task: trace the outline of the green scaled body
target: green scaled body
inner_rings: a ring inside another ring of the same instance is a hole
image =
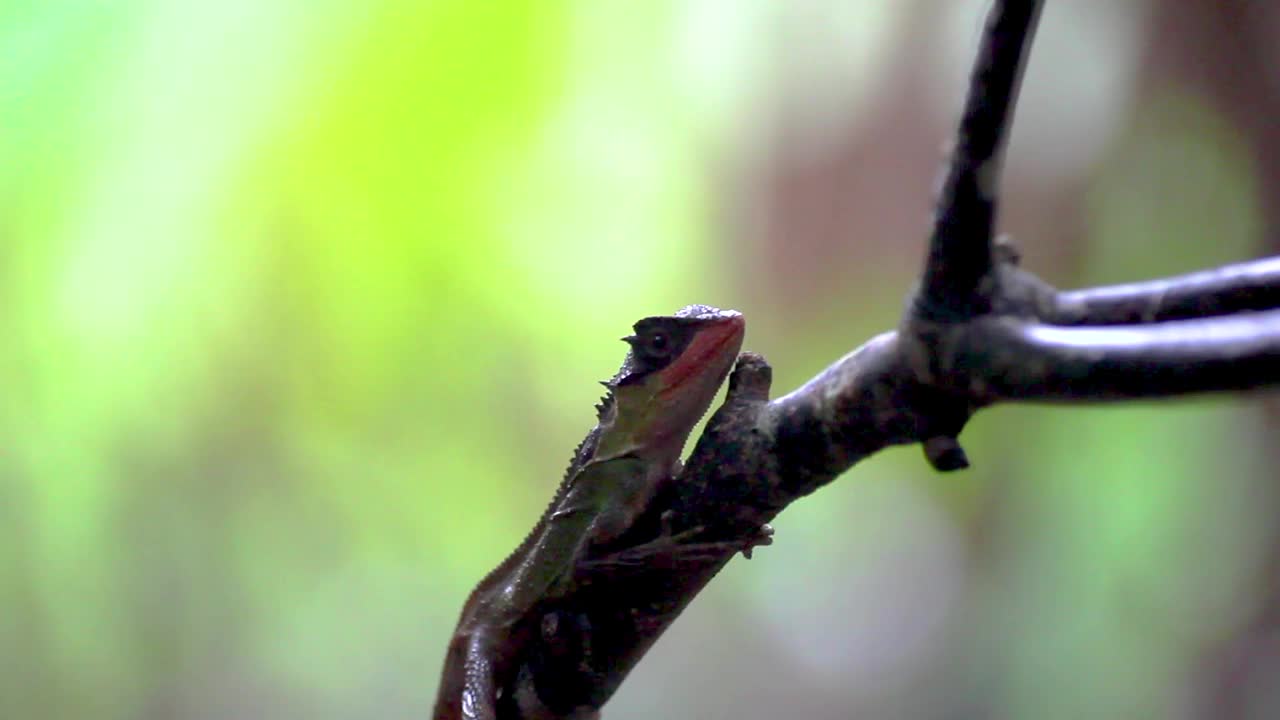
[[[515,671],[536,627],[536,609],[573,591],[575,574],[596,547],[616,539],[625,533],[676,473],[682,448],[694,425],[706,411],[741,348],[744,326],[741,314],[695,304],[669,316],[648,317],[635,324],[635,334],[624,339],[632,346],[618,374],[605,384],[609,393],[597,408],[598,423],[579,446],[551,503],[523,542],[479,583],[468,599],[448,649],[434,715],[435,720],[545,720],[550,717],[592,717],[590,708],[568,716],[548,715],[514,699]]]

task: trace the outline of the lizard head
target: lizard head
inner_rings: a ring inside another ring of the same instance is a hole
[[[632,348],[617,375],[606,384],[611,390],[612,402],[608,410],[611,442],[620,454],[630,452],[659,459],[676,461],[692,428],[705,413],[738,354],[745,330],[745,322],[741,313],[700,305],[690,305],[669,316],[647,317],[635,323],[633,335],[623,338]]]

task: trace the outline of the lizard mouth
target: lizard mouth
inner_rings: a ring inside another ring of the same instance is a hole
[[[663,395],[675,392],[691,382],[710,373],[722,378],[736,356],[744,336],[745,320],[739,312],[723,311],[721,316],[707,321],[708,326],[696,335],[682,356],[662,373],[667,380]]]

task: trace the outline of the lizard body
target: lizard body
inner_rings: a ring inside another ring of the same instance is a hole
[[[707,409],[739,351],[745,327],[741,314],[693,304],[670,316],[647,317],[634,324],[635,334],[624,339],[632,346],[617,375],[604,383],[609,392],[597,407],[598,423],[580,444],[552,500],[531,532],[517,548],[479,583],[466,602],[446,656],[433,720],[496,720],[502,691],[512,685],[521,652],[536,629],[535,610],[540,604],[563,596],[573,588],[574,574],[591,549],[621,537],[632,526],[660,490],[678,471],[679,457],[689,433]],[[530,715],[529,702],[516,700],[519,714]]]

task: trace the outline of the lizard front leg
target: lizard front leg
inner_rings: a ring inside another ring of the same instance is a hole
[[[696,563],[720,559],[727,553],[742,552],[747,559],[751,559],[754,548],[772,544],[774,531],[768,524],[759,525],[754,531],[736,539],[711,541],[693,541],[706,530],[699,526],[676,532],[671,528],[672,514],[669,510],[663,513],[660,519],[661,529],[659,536],[651,541],[618,550],[596,557],[585,558],[579,565],[579,571],[588,574],[609,571],[642,570],[651,563],[689,562]]]

